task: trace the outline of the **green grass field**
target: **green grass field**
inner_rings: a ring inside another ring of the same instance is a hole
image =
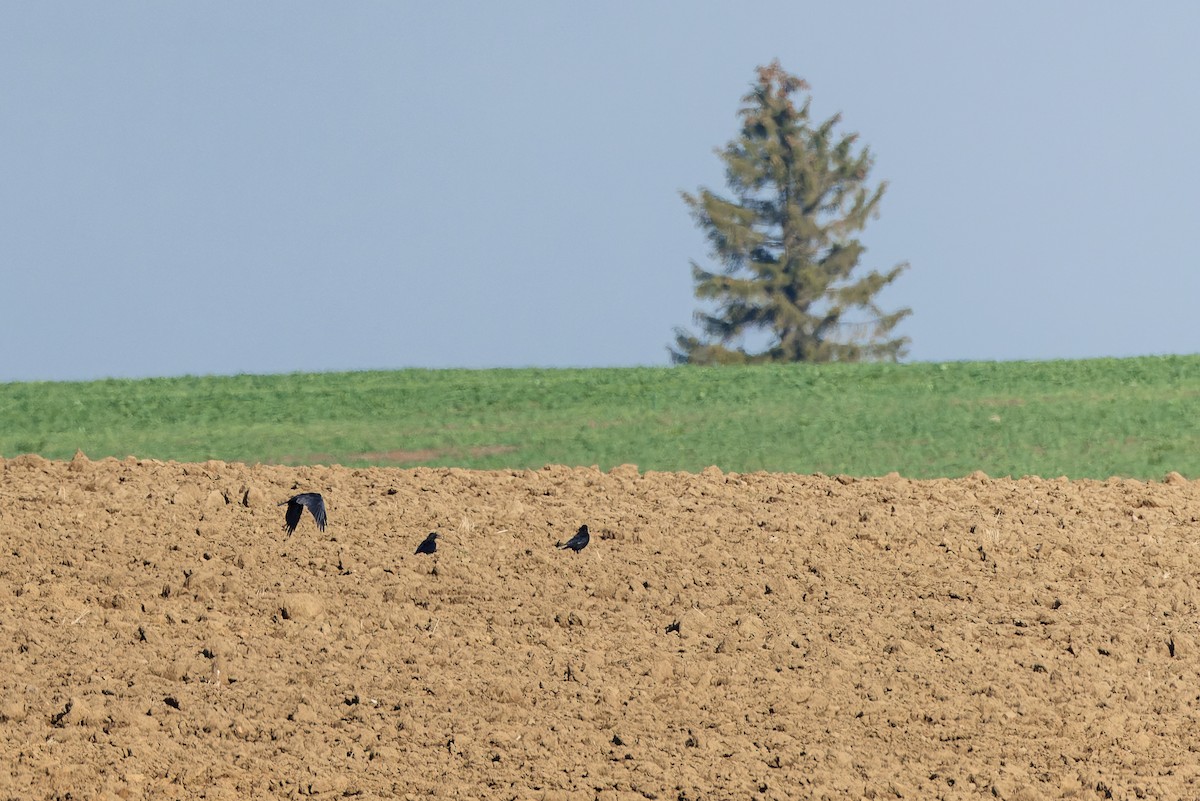
[[[255,463],[534,468],[549,464],[613,466],[632,462],[642,469],[697,471],[711,465],[739,473],[759,470],[870,476],[896,471],[911,478],[958,477],[979,469],[991,475],[1160,478],[1169,470],[1200,477],[1200,355],[1045,362],[753,366],[749,367],[401,371],[0,384],[0,453],[6,457],[31,452],[62,460],[81,450],[93,459],[109,456],[188,461],[214,459]]]

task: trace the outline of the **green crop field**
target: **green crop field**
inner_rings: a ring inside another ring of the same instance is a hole
[[[908,477],[956,477],[979,469],[993,476],[1161,478],[1169,470],[1200,477],[1200,355],[1046,362],[801,365],[700,368],[425,370],[0,384],[0,455],[35,452],[50,458],[69,458],[79,449],[92,459],[110,456],[184,461],[221,460],[254,463],[535,468],[550,464],[613,466],[630,462],[645,470],[697,471],[711,465],[740,473],[760,470],[869,476],[896,471]]]

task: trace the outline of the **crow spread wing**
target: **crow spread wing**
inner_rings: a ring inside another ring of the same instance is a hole
[[[285,513],[285,529],[289,535],[293,533],[298,525],[305,508],[309,509],[315,520],[319,530],[324,531],[326,527],[326,512],[323,497],[318,493],[302,493],[291,498],[279,505],[287,504],[287,509]]]
[[[303,507],[293,499],[286,502],[287,504],[287,509],[285,513],[285,522],[284,527],[288,535],[291,535],[295,530],[300,520],[303,511]]]
[[[326,527],[326,511],[323,498],[320,494],[314,493],[306,493],[298,497],[300,501],[312,514],[320,531],[324,531]]]

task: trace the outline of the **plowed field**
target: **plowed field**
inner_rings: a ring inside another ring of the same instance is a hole
[[[1200,594],[1200,486],[1172,474],[1162,482],[970,478],[930,481],[769,474],[639,473],[635,467],[494,472],[189,464],[118,460],[55,462],[27,456],[0,461],[0,798],[656,798],[1200,798]],[[283,534],[281,501],[302,490],[324,494],[330,526],[321,534],[307,513],[293,536]],[[586,522],[592,543],[579,554],[554,548]],[[442,532],[436,555],[412,553],[430,530]]]

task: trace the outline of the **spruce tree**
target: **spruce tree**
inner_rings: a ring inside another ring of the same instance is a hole
[[[857,134],[836,134],[840,113],[817,125],[810,122],[810,96],[797,108],[792,95],[810,89],[805,81],[784,71],[777,60],[757,70],[759,80],[741,101],[742,134],[717,153],[724,162],[731,200],[703,188],[696,195],[681,193],[697,225],[706,231],[714,257],[724,269],[712,273],[691,262],[697,298],[715,303],[715,312],[696,312],[705,339],[676,328],[676,347],[670,350],[674,363],[710,364],[762,362],[896,360],[905,354],[909,338],[891,336],[896,325],[912,312],[907,308],[886,314],[875,304],[875,296],[909,266],[901,263],[884,274],[874,271],[860,278],[851,278],[866,248],[854,236],[876,212],[887,183],[871,188],[866,179],[874,161],[868,147],[856,148]],[[771,337],[764,351],[747,352],[744,336],[762,330]]]

